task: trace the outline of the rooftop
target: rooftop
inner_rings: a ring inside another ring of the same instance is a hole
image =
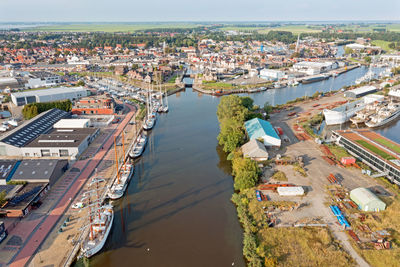
[[[86,139],[88,135],[93,135],[99,129],[95,128],[81,128],[67,129],[54,129],[48,133],[42,134],[34,140],[25,147],[78,147],[82,142],[82,141]]]
[[[55,108],[42,113],[28,121],[24,124],[14,129],[4,136],[0,141],[13,146],[20,147],[24,146],[41,134],[45,133],[58,121],[63,118],[69,117],[69,113]]]
[[[277,139],[280,139],[274,128],[272,126],[270,122],[258,118],[254,118],[245,122],[245,127],[247,132],[250,139],[256,139],[266,135],[268,135]]]
[[[373,131],[365,129],[359,130],[345,130],[337,131],[338,134],[349,140],[378,157],[386,161],[390,164],[398,168],[400,167],[397,163],[400,159],[400,144],[397,143]]]
[[[36,180],[42,180],[49,181],[55,169],[59,165],[57,165],[60,160],[48,160],[38,159],[40,160],[34,159],[36,160],[23,160],[13,175],[12,180],[29,181],[31,177]],[[63,160],[65,163],[66,165],[66,160]]]
[[[352,90],[346,91],[349,92],[356,94],[356,95],[361,94],[368,92],[373,91],[377,89],[375,86],[361,86],[363,87],[356,88]]]
[[[21,97],[34,96],[45,96],[63,93],[76,93],[84,91],[86,91],[87,90],[83,87],[55,87],[57,88],[53,88],[38,90],[32,90],[23,92],[13,93],[12,94],[13,96],[17,98]]]

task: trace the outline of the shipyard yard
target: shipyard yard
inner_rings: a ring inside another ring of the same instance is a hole
[[[362,5],[351,2],[330,6],[328,2],[293,1],[284,4],[246,3],[202,3],[205,9],[177,0],[168,3],[132,2],[120,0],[107,4],[92,0],[68,5],[35,3],[22,0],[20,4],[4,1],[0,26],[0,267],[45,266],[141,266],[165,266],[316,267],[323,266],[398,267],[400,260],[400,24],[396,19],[398,2],[389,0],[378,3],[386,9],[377,8],[375,0],[365,0]],[[145,12],[130,12],[136,8]],[[160,17],[170,22],[159,22]]]

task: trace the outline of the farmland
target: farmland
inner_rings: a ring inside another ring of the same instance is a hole
[[[200,24],[180,23],[150,23],[146,24],[136,23],[130,23],[122,24],[114,23],[96,24],[88,23],[86,24],[61,24],[45,26],[35,27],[26,30],[29,31],[35,31],[58,32],[134,32],[144,30],[158,29],[165,28],[190,28],[200,26]]]

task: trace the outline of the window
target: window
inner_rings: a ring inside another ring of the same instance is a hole
[[[69,155],[69,151],[66,149],[60,149],[59,151],[60,157],[68,157]]]
[[[42,157],[46,157],[50,156],[50,150],[48,149],[42,149],[41,152]]]
[[[30,153],[25,153],[25,156],[28,157],[30,156]]]

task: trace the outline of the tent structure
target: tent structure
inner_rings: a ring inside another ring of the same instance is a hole
[[[355,202],[359,207],[361,210],[366,211],[380,211],[385,210],[386,206],[386,204],[382,201],[374,194],[368,189],[366,188],[361,187],[355,189],[350,192],[350,196],[351,200]]]

